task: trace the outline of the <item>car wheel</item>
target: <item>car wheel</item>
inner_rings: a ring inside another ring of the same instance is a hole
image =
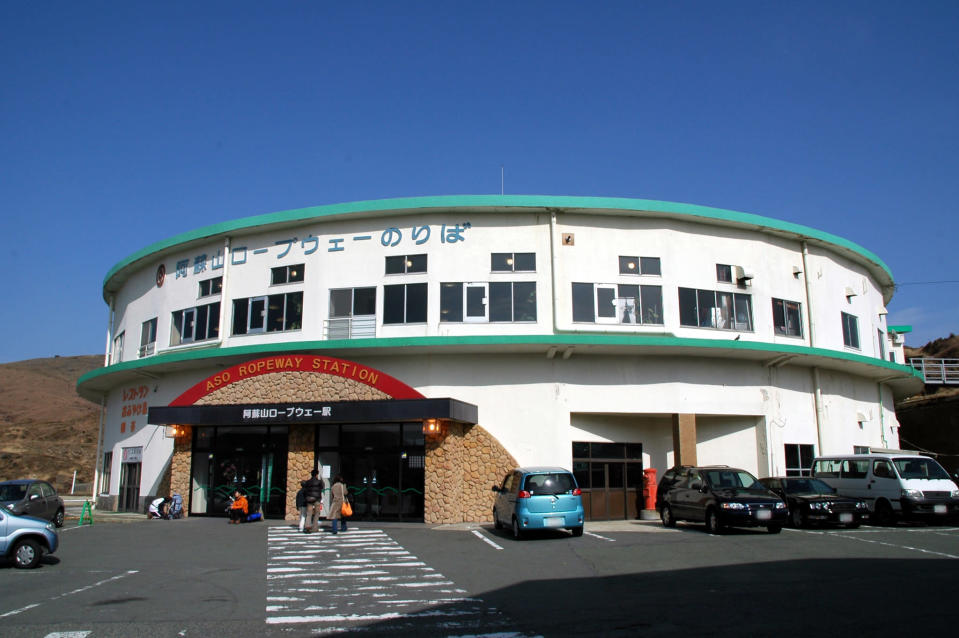
[[[512,535],[515,540],[519,540],[522,538],[523,534],[522,530],[521,530],[517,519],[513,516],[512,523]]]
[[[676,521],[672,514],[671,509],[668,505],[664,505],[661,511],[661,519],[664,527],[675,527]]]
[[[575,537],[580,537],[582,536],[584,532],[584,526],[581,526],[577,527],[571,528],[572,535]]]
[[[720,534],[722,529],[715,509],[711,508],[707,510],[705,517],[705,523],[706,531],[711,534]]]
[[[495,507],[493,510],[494,528],[497,530],[501,530],[503,526],[499,519]]]
[[[782,530],[782,526],[780,525],[768,525],[767,528],[768,533],[773,534],[779,534]]]
[[[884,526],[894,524],[894,514],[891,506],[885,501],[880,501],[876,503],[873,519],[876,524]]]
[[[39,562],[42,555],[41,549],[39,543],[32,539],[23,539],[16,544],[13,553],[15,568],[25,569],[34,568]]]
[[[64,509],[58,509],[53,521],[56,527],[63,527],[64,523]]]
[[[805,526],[806,520],[805,514],[798,505],[793,507],[790,511],[790,522],[793,527],[797,528],[801,528]]]

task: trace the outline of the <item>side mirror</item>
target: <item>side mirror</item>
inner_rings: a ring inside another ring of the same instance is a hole
[[[699,491],[703,491],[703,485],[702,483],[697,481],[698,482],[693,482],[690,486],[691,489]]]
[[[29,497],[31,501],[39,499],[39,495],[37,494],[33,494]]]

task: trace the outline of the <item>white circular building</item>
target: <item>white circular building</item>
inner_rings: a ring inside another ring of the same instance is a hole
[[[293,495],[314,466],[326,476],[343,475],[356,496],[357,516],[444,522],[490,519],[492,488],[513,465],[559,465],[573,468],[582,486],[589,519],[636,518],[643,507],[643,469],[694,463],[734,464],[762,476],[802,472],[815,455],[899,445],[893,398],[921,389],[922,379],[903,363],[901,338],[885,322],[894,286],[891,272],[877,256],[848,240],[803,226],[726,210],[649,200],[535,196],[449,196],[359,202],[280,212],[209,226],[150,245],[110,269],[102,291],[110,309],[107,365],[79,380],[80,394],[103,404],[97,502],[102,508],[141,511],[146,499],[172,490],[182,495],[189,515],[221,514],[232,489],[243,489],[269,517],[294,518]]]

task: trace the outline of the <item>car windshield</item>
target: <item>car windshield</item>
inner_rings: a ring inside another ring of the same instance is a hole
[[[759,483],[758,480],[749,473],[743,470],[724,469],[722,470],[706,470],[704,474],[710,486],[716,489],[741,489],[762,491],[766,491],[766,487]]]
[[[566,493],[572,490],[576,487],[575,482],[571,474],[565,473],[543,473],[541,474],[532,474],[527,476],[525,484],[525,489],[533,495],[550,495]]]
[[[0,501],[15,501],[23,499],[26,494],[28,485],[23,484],[10,484],[6,485],[0,485]]]
[[[786,492],[792,494],[810,494],[831,495],[837,493],[834,489],[822,481],[814,478],[799,478],[795,479],[784,480],[783,482]]]
[[[945,471],[937,462],[932,459],[926,458],[901,458],[894,459],[894,463],[902,479],[949,479],[948,475]]]

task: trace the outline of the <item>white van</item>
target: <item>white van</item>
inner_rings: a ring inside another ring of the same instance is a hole
[[[867,503],[873,520],[881,524],[892,523],[897,517],[906,518],[944,519],[959,515],[959,490],[946,471],[933,459],[914,452],[888,450],[881,453],[858,454],[818,457],[813,460],[812,474],[837,490],[840,495],[864,499]]]

